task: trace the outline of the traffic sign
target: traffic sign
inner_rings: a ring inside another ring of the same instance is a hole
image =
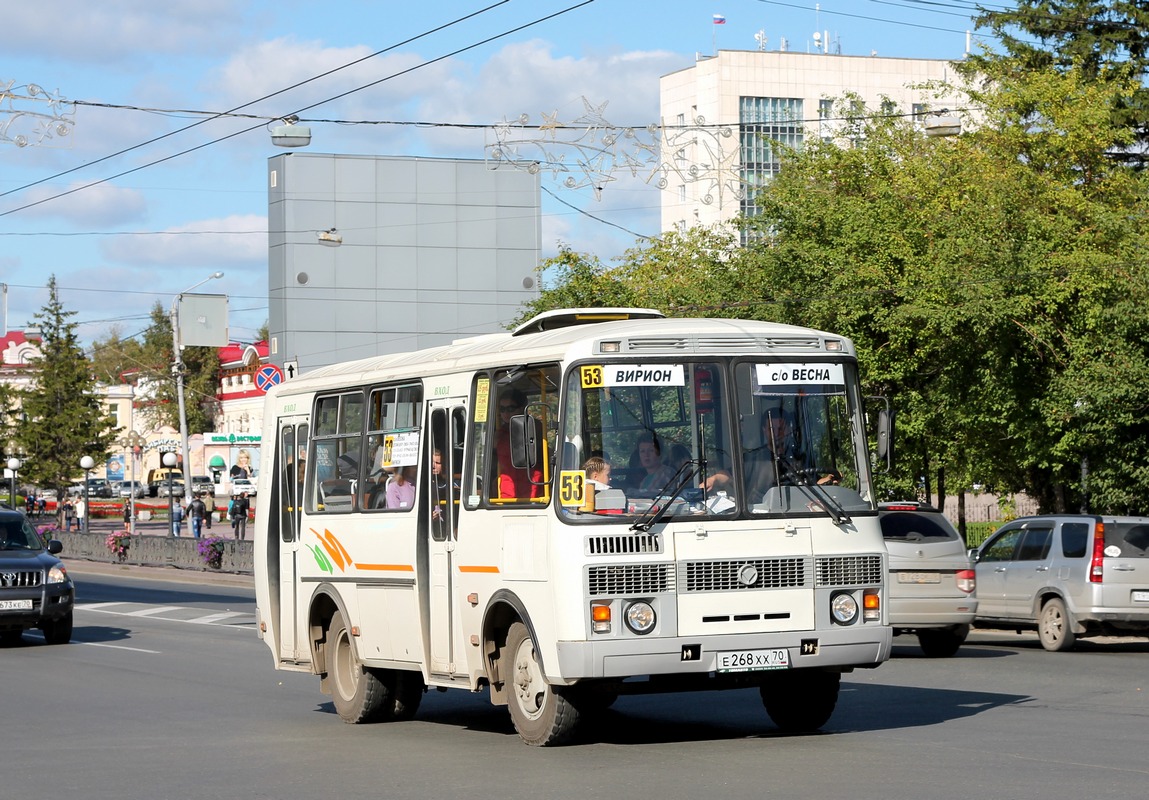
[[[260,391],[265,393],[283,380],[283,374],[277,366],[268,364],[262,367],[258,370],[255,376],[255,385]]]

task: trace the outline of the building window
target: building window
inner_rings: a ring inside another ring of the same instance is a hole
[[[119,415],[119,407],[117,403],[112,403],[108,405],[108,413],[111,420],[111,428],[120,428]]]
[[[686,186],[683,184],[678,187],[678,196],[679,202],[686,203]]]
[[[803,100],[794,98],[741,97],[739,114],[741,155],[740,162],[740,179],[745,192],[740,209],[743,215],[752,216],[760,212],[757,202],[757,193],[781,168],[778,145],[798,149],[803,145]]]

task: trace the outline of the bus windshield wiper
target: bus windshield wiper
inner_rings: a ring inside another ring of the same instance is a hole
[[[686,460],[655,496],[654,503],[644,514],[631,525],[630,530],[646,532],[663,517],[673,503],[681,494],[694,477],[701,471],[705,469],[705,459]],[[666,495],[666,491],[672,484],[676,487],[673,493],[668,496],[665,502],[660,504],[659,500]]]
[[[816,477],[818,471],[810,469],[791,470],[799,479],[796,484],[801,488],[830,515],[835,524],[840,525],[851,522],[851,518],[847,511],[837,502],[825,488],[812,478]]]

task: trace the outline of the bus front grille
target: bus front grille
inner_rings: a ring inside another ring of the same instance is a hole
[[[825,557],[816,559],[816,586],[821,587],[849,586],[879,584],[884,580],[881,555],[862,555],[860,556],[847,556]]]
[[[688,561],[680,564],[681,578],[687,592],[702,592],[758,589],[799,588],[808,584],[809,559],[804,557],[788,557],[769,559],[737,559],[718,561]]]
[[[658,534],[639,534],[599,535],[585,537],[585,555],[604,555],[646,553],[662,553],[661,538]]]
[[[587,569],[587,592],[590,597],[648,595],[671,592],[675,589],[675,576],[672,564],[641,564],[631,565],[592,566]]]

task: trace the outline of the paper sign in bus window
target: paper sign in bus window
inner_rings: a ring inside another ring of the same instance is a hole
[[[759,386],[794,386],[799,385],[844,386],[845,380],[842,364],[822,363],[775,363],[773,364],[755,364],[755,375]]]
[[[580,368],[580,381],[583,389],[589,389],[609,387],[642,386],[657,386],[678,387],[685,386],[685,371],[682,364],[609,364],[607,365],[587,365]]]

